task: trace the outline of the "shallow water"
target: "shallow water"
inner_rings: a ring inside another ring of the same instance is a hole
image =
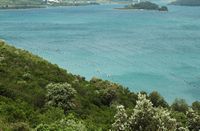
[[[139,91],[144,90],[148,92],[155,90],[159,91],[167,100],[168,102],[172,102],[176,98],[184,98],[190,103],[195,100],[200,100],[200,7],[185,7],[169,6],[169,12],[144,11],[122,10],[114,10],[113,7],[120,7],[123,5],[102,5],[100,6],[71,7],[40,9],[18,10],[0,10],[0,38],[4,39],[17,47],[25,49],[37,54],[54,63],[55,63],[73,73],[82,75],[89,79],[93,76],[97,76],[106,79],[123,84],[133,91]]]

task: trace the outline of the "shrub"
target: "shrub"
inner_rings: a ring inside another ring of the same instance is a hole
[[[113,127],[112,129],[116,131],[120,130],[123,131],[131,131],[135,130],[137,131],[162,130],[162,131],[169,130],[175,130],[176,128],[177,122],[176,124],[176,119],[171,118],[170,113],[167,109],[161,108],[154,108],[151,103],[150,100],[146,99],[146,95],[142,94],[139,94],[138,96],[138,100],[134,109],[133,108],[133,112],[129,118],[127,117],[126,112],[123,107],[123,106],[118,107],[117,113],[115,116],[115,122],[113,123]]]
[[[189,130],[194,131],[199,131],[200,129],[200,115],[197,114],[194,110],[190,108],[187,112],[186,114],[188,119],[187,123]]]
[[[112,89],[107,89],[103,90],[100,94],[101,102],[105,105],[109,106],[112,102],[117,96],[116,95],[116,91]]]
[[[31,129],[27,123],[21,122],[16,123],[12,124],[12,131],[30,131]]]
[[[192,103],[192,109],[200,112],[200,102],[198,101],[196,101]]]
[[[64,84],[51,84],[47,85],[47,96],[46,94],[47,100],[47,105],[53,106],[56,107],[60,107],[64,109],[66,111],[72,109],[74,106],[75,108],[75,99],[76,93],[77,93],[75,89],[71,87],[71,85],[67,83],[62,83]]]
[[[160,107],[158,106],[164,107],[168,107],[168,105],[166,101],[164,99],[158,92],[155,91],[149,94],[149,98],[153,104],[154,107]]]
[[[127,117],[128,117],[125,110],[123,105],[119,105],[121,106],[117,106],[117,112],[115,116],[114,117],[115,121],[112,125],[112,130],[117,131],[124,131],[128,128]]]
[[[175,99],[175,100],[171,106],[172,110],[180,112],[186,113],[187,109],[188,111],[188,106],[185,100],[183,99]]]
[[[65,118],[50,124],[41,124],[36,127],[36,131],[62,131],[60,130],[65,131],[87,131],[87,129],[84,123],[80,120],[74,117],[74,115],[70,114]]]

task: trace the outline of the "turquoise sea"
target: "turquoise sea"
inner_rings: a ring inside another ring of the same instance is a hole
[[[33,53],[43,57],[53,63],[57,64],[62,67],[75,74],[79,74],[89,79],[94,76],[120,83],[133,91],[139,91],[143,90],[149,92],[157,90],[166,98],[168,102],[172,102],[176,98],[183,98],[190,103],[196,100],[200,100],[200,7],[189,7],[169,6],[169,12],[122,10],[115,10],[114,7],[123,7],[123,5],[102,5],[98,6],[66,7],[39,9],[17,10],[0,10],[0,37],[17,47],[31,51]]]

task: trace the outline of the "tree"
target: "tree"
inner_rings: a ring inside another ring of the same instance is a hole
[[[127,120],[127,115],[123,105],[119,105],[121,106],[117,106],[117,112],[115,116],[114,115],[115,121],[112,125],[112,130],[115,131],[125,131],[126,130],[128,125]]]
[[[155,121],[153,117],[155,113],[152,105],[154,105],[149,101],[151,100],[146,99],[146,95],[140,94],[139,92],[138,98],[138,102],[137,100],[136,105],[134,109],[133,108],[133,113],[131,115],[129,119],[129,128],[132,130],[138,130],[142,131],[147,130],[156,130],[157,126],[153,124],[154,122]]]
[[[185,100],[183,99],[175,99],[175,100],[171,106],[172,110],[180,112],[186,113],[187,109],[188,111],[188,106]]]
[[[177,124],[176,119],[171,118],[171,111],[170,113],[167,109],[161,108],[157,108],[153,107],[151,101],[147,99],[146,100],[146,95],[142,94],[139,93],[135,108],[134,107],[133,112],[130,117],[127,117],[126,111],[125,110],[123,106],[120,106],[116,109],[118,109],[117,113],[115,116],[115,121],[113,125],[113,130],[118,131],[142,131],[147,131],[152,130],[159,131],[176,130],[177,128]],[[180,130],[182,130],[185,128],[180,127]]]
[[[71,87],[71,85],[67,83],[60,84],[60,83],[58,84],[51,84],[47,85],[47,96],[46,94],[47,101],[47,105],[53,106],[55,107],[59,107],[63,108],[65,112],[68,110],[73,109],[71,108],[75,107],[75,97],[77,93],[75,89]]]
[[[153,92],[149,94],[149,98],[153,104],[154,107],[160,107],[158,106],[164,107],[168,107],[168,105],[166,101],[164,99],[157,91],[153,91]]]
[[[192,103],[192,109],[195,110],[199,111],[200,113],[200,102],[198,101],[196,101]]]
[[[156,110],[154,117],[158,123],[157,126],[158,124],[158,129],[156,130],[162,131],[166,131],[170,130],[171,131],[175,129],[176,129],[176,124],[177,126],[176,119],[172,118],[171,119],[170,113],[167,109],[161,108],[155,108],[155,112]]]
[[[117,96],[116,95],[116,91],[113,89],[105,89],[101,91],[100,94],[101,102],[105,105],[109,106],[112,102]]]
[[[199,131],[200,129],[200,115],[199,115],[191,108],[190,107],[186,114],[188,119],[187,123],[189,130],[194,131]]]

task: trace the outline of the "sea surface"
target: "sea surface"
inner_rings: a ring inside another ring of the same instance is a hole
[[[123,5],[96,5],[94,6],[72,7],[66,7],[39,9],[17,10],[0,10],[0,38],[5,40],[16,47],[25,49],[46,59],[66,69],[70,72],[84,76],[89,80],[94,76],[113,81],[121,84],[133,91],[147,91],[148,93],[155,90],[160,92],[170,104],[176,98],[183,98],[190,103],[196,100],[200,100],[200,7],[168,6],[169,12],[148,11],[140,10],[117,10],[112,8],[119,7],[123,7]]]

